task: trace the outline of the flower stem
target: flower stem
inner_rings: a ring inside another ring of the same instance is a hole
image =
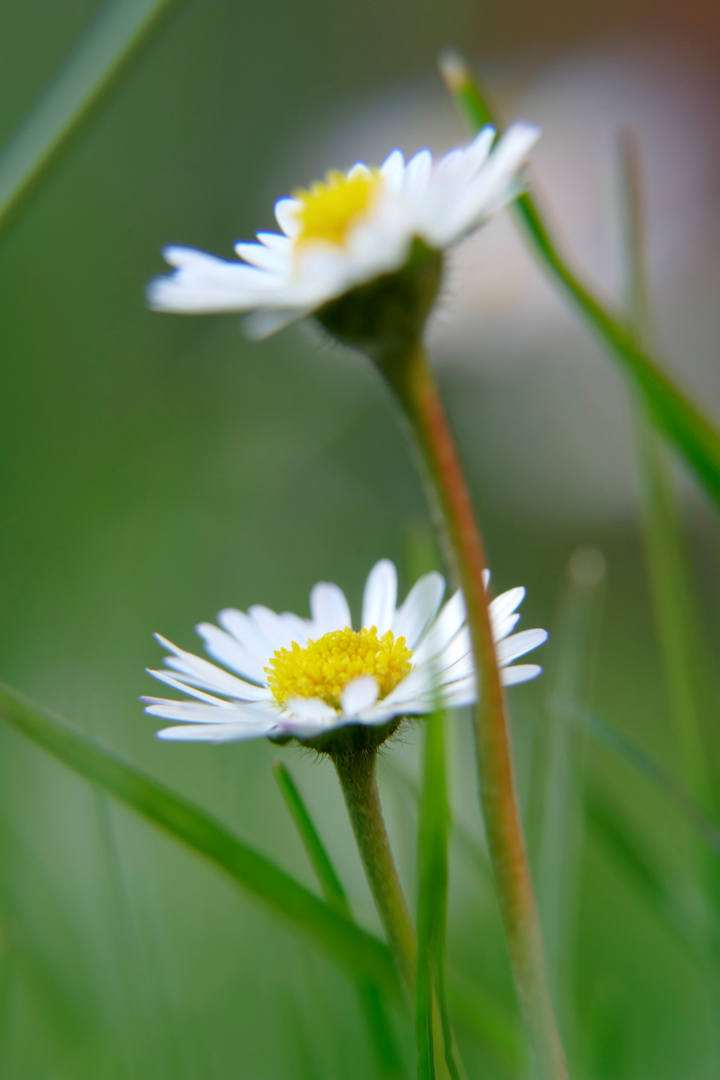
[[[377,748],[334,754],[333,758],[354,833],[371,891],[406,987],[411,994],[414,989],[417,960],[417,946],[415,932],[392,855],[382,813],[376,777]]]
[[[483,692],[473,714],[482,803],[491,858],[493,863],[518,996],[540,1080],[562,1080],[568,1074],[549,993],[541,934],[515,792],[507,717],[483,578],[486,561],[483,544],[453,439],[422,344],[418,341],[407,354],[385,358],[382,368],[408,418],[428,476],[431,499],[451,565],[464,592],[478,680]]]

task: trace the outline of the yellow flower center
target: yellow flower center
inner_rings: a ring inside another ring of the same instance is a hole
[[[304,649],[294,642],[291,649],[279,649],[274,653],[265,669],[270,687],[276,699],[282,704],[294,697],[320,698],[335,708],[339,708],[342,691],[348,683],[363,675],[372,675],[377,681],[382,699],[410,672],[412,652],[406,645],[404,637],[395,638],[391,630],[379,638],[375,627],[356,632],[348,628],[328,633],[316,641],[310,640]]]
[[[317,181],[307,190],[299,189],[292,194],[302,204],[296,215],[302,227],[296,239],[297,246],[318,241],[338,245],[342,245],[350,228],[367,212],[381,182],[379,171],[375,169],[367,172],[355,173],[352,177],[337,171],[328,171],[324,181]]]

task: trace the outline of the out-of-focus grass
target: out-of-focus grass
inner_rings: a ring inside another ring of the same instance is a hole
[[[267,3],[250,7],[214,1],[189,5],[77,148],[0,251],[3,381],[0,403],[0,650],[2,675],[184,794],[314,888],[311,872],[271,778],[272,748],[263,743],[218,748],[160,746],[135,699],[151,689],[142,669],[157,660],[153,629],[194,648],[192,626],[224,606],[258,602],[303,612],[314,580],[339,580],[356,604],[367,568],[383,554],[403,565],[407,540],[426,519],[416,476],[381,389],[361,363],[293,333],[259,346],[245,344],[233,320],[167,320],[144,311],[141,285],[160,268],[160,244],[173,239],[229,253],[231,241],[269,224],[272,198],[301,181],[285,149],[290,138],[321,130],[338,104],[429,70],[440,41],[472,39],[489,49],[512,40],[506,16],[459,0],[419,11],[406,0],[394,6]],[[3,1080],[172,1080],[376,1075],[376,1059],[353,984],[241,898],[231,884],[3,728],[0,737],[0,1071]],[[633,868],[591,823],[579,870],[575,980],[578,1039],[591,1079],[675,1080],[678,1075],[710,1080],[717,1072],[707,966],[655,914]],[[597,707],[671,772],[676,754],[635,527],[621,520],[587,526],[542,524],[481,490],[477,460],[468,458],[498,588],[527,584],[522,626],[550,624],[570,552],[589,540],[603,549],[608,565],[607,605],[593,698]],[[453,803],[447,955],[451,1003],[468,1075],[523,1076],[514,1038],[516,1012],[492,884],[481,870],[482,846],[467,718],[459,713],[448,724]],[[691,834],[674,809],[611,750],[590,747],[593,782],[611,801],[613,827],[638,856],[694,910],[685,855]],[[8,135],[94,11],[95,4],[50,6],[35,0],[0,12],[1,131]],[[379,930],[334,779],[321,762],[284,750],[361,924]],[[522,379],[471,369],[440,372],[461,444],[500,462],[505,441],[524,439],[510,424],[477,431],[486,403],[524,392]],[[393,799],[392,764],[416,779],[419,728],[410,725],[381,764],[383,792],[405,882],[414,885],[414,817],[408,798]],[[547,691],[542,681],[512,692],[520,788],[527,795],[533,739]],[[707,611],[717,598],[716,525],[696,515],[691,531]],[[412,1061],[412,1031],[395,1016],[406,1062]]]

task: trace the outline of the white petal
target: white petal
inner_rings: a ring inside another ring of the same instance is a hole
[[[333,631],[352,627],[350,609],[345,595],[339,587],[332,583],[320,582],[315,585],[311,591],[310,598],[310,608],[314,624],[313,631],[320,636]]]
[[[410,591],[400,608],[396,611],[391,628],[396,637],[403,636],[409,648],[413,651],[437,613],[445,590],[445,581],[440,573],[433,571],[419,579]]]
[[[399,714],[405,704],[419,697],[430,690],[432,685],[431,675],[426,667],[415,667],[382,701],[384,707],[391,708]]]
[[[472,170],[477,171],[482,168],[487,160],[493,145],[496,134],[495,128],[489,125],[483,128],[475,137],[465,152],[465,162]]]
[[[182,663],[183,669],[199,676],[205,685],[221,693],[242,697],[248,693],[252,696],[252,688],[246,683],[206,660],[193,654],[180,649],[161,635],[155,634],[156,640],[177,657]]]
[[[387,186],[392,192],[398,192],[402,185],[405,169],[405,164],[403,154],[399,149],[394,149],[386,159],[381,167],[380,171]]]
[[[347,178],[350,180],[356,179],[362,177],[371,177],[371,172],[366,163],[356,162],[347,173]]]
[[[501,594],[490,602],[489,609],[493,628],[514,612],[523,600],[526,594],[525,587],[516,587]]]
[[[437,168],[437,173],[440,178],[447,179],[455,177],[462,169],[466,162],[466,151],[463,147],[458,147],[449,152],[442,157],[438,163]]]
[[[544,643],[549,636],[544,629],[531,629],[519,633],[505,639],[496,645],[496,653],[499,665],[504,666]]]
[[[470,652],[461,657],[446,669],[439,675],[439,680],[442,686],[449,687],[453,684],[470,677],[474,676],[474,658]]]
[[[241,645],[259,661],[262,667],[266,666],[269,657],[275,651],[271,641],[261,632],[256,623],[243,612],[233,609],[225,609],[218,614],[218,621],[225,630],[239,641]],[[203,629],[208,624],[202,624]]]
[[[469,628],[466,624],[452,639],[449,643],[433,661],[429,662],[429,667],[433,662],[438,670],[442,671],[472,652],[472,642]]]
[[[493,635],[496,643],[509,635],[516,625],[521,616],[517,613],[509,616],[501,622],[497,623],[493,620]]]
[[[301,208],[301,204],[298,200],[290,198],[285,198],[277,201],[274,208],[275,216],[278,224],[285,235],[291,238],[295,237],[300,231],[301,225],[298,219],[298,212]]]
[[[503,668],[500,673],[502,683],[507,686],[516,684],[533,679],[542,673],[542,668],[538,665],[516,665],[511,667]]]
[[[422,663],[439,654],[450,642],[464,624],[466,617],[465,599],[459,589],[446,603],[419,646],[414,652],[414,661],[418,664]]]
[[[256,653],[249,650],[234,637],[214,625],[207,623],[203,623],[196,626],[196,631],[204,640],[206,652],[235,671],[260,684],[266,685],[267,679],[263,669],[264,665],[263,661],[258,658]],[[244,695],[249,696],[247,688]]]
[[[403,188],[404,195],[411,200],[419,199],[426,189],[432,170],[432,155],[428,149],[424,149],[413,156],[406,166]]]
[[[397,594],[397,574],[394,564],[389,560],[385,559],[379,561],[373,568],[368,577],[364,591],[362,615],[362,627],[368,629],[376,627],[378,636],[382,636],[391,627],[393,619]]]
[[[237,255],[246,262],[260,269],[282,274],[289,272],[290,268],[290,262],[287,253],[282,253],[272,249],[261,243],[253,243],[239,242],[234,245],[234,249]]]
[[[263,245],[271,250],[284,255],[288,260],[291,254],[293,246],[293,242],[288,236],[280,234],[268,232],[256,232],[257,238]]]
[[[168,672],[160,670],[146,669],[148,674],[159,681],[194,698],[215,706],[227,707],[228,701],[207,693],[191,684],[186,683],[183,679],[175,677]]]
[[[374,705],[378,699],[379,693],[378,683],[373,676],[367,675],[355,679],[346,685],[341,696],[341,704],[343,715],[347,718],[353,717]]]
[[[321,724],[335,723],[339,718],[335,708],[318,698],[290,698],[285,707],[291,718],[296,717],[302,720],[314,720]]]
[[[205,724],[196,726],[192,725],[166,728],[156,732],[156,738],[167,741],[206,741],[215,743],[241,740],[269,735],[273,729],[273,724]]]
[[[260,631],[270,642],[273,647],[273,651],[283,648],[289,648],[292,644],[292,633],[288,624],[281,615],[262,605],[253,605],[248,610],[248,614]]]
[[[231,723],[235,724],[250,723],[276,723],[278,717],[277,710],[260,705],[246,706],[228,703],[223,707],[215,705],[208,705],[192,701],[176,701],[168,699],[144,698],[146,713],[164,718],[194,723]]]
[[[478,700],[477,689],[474,677],[455,684],[444,696],[444,703],[447,708],[457,708],[473,704]]]
[[[295,614],[286,612],[279,616],[286,625],[290,637],[291,643],[296,643],[302,647],[306,647],[310,634],[314,628],[311,620],[302,618]]]

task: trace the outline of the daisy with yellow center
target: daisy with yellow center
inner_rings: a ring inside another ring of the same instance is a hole
[[[400,150],[394,150],[378,169],[358,162],[348,172],[332,171],[322,180],[275,203],[275,216],[281,232],[259,232],[256,243],[236,243],[237,260],[230,261],[190,248],[170,245],[163,254],[175,272],[150,282],[147,302],[156,310],[179,313],[251,312],[246,325],[251,336],[263,337],[345,295],[354,288],[403,269],[417,240],[434,252],[442,252],[479,227],[523,189],[523,165],[540,132],[532,124],[515,123],[495,142],[495,130],[487,127],[467,146],[456,148],[435,163],[429,150],[422,150],[406,162]]]
[[[447,706],[468,705],[476,700],[477,690],[463,596],[458,591],[441,607],[446,582],[438,572],[427,574],[415,584],[402,604],[397,605],[397,575],[393,563],[383,559],[372,569],[365,586],[360,629],[353,630],[349,606],[342,589],[331,583],[317,583],[310,595],[310,619],[256,605],[245,612],[227,608],[218,615],[218,625],[203,623],[197,627],[208,654],[224,667],[180,649],[163,638],[158,639],[169,651],[166,670],[150,671],[155,678],[189,696],[189,700],[145,698],[147,713],[182,723],[159,731],[159,738],[175,740],[228,741],[258,736],[289,738],[321,748],[328,733],[353,725],[377,728],[381,740],[405,717],[429,713],[441,701]],[[516,588],[493,599],[491,609],[498,658],[506,685],[534,678],[541,670],[535,664],[508,665],[547,639],[543,629],[512,634],[525,589]]]

